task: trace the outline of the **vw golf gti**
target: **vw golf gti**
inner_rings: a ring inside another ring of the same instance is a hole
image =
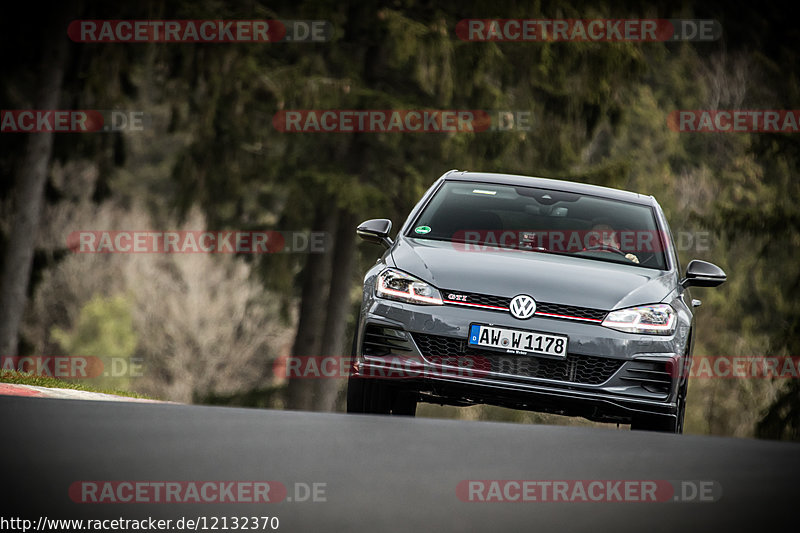
[[[414,415],[418,401],[461,406],[481,403],[632,425],[631,428],[682,433],[695,324],[693,309],[701,303],[691,298],[690,287],[714,287],[727,280],[724,271],[709,262],[694,260],[682,271],[670,229],[660,206],[652,196],[567,181],[500,174],[450,171],[437,180],[416,205],[393,241],[390,237],[391,222],[385,218],[366,221],[356,231],[364,240],[383,244],[387,249],[365,276],[353,347],[354,356],[348,382],[347,411],[353,413]]]

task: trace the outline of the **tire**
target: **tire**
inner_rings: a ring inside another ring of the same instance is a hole
[[[387,384],[385,379],[366,378],[352,376],[348,378],[347,401],[347,413],[370,414],[387,414],[407,416],[415,416],[417,401],[416,393],[396,389]]]
[[[684,383],[681,387],[679,391],[678,400],[677,425],[675,433],[679,434],[683,434],[686,405],[686,400],[688,389],[688,377]]]
[[[346,399],[346,412],[354,414],[388,414],[404,416],[415,416],[417,403],[417,393],[398,389],[387,384],[385,379],[380,379],[351,376],[348,379],[348,383]],[[351,351],[352,356],[356,357],[357,349],[358,327],[354,333]]]
[[[631,429],[635,431],[649,431],[671,433],[678,433],[677,427],[678,423],[677,419],[669,416],[659,416],[641,416],[634,418],[631,424]]]
[[[389,414],[390,408],[387,391],[377,383],[375,379],[350,376],[348,379],[347,402],[347,413],[373,414]]]
[[[393,400],[391,414],[395,415],[415,417],[416,412],[417,402],[417,395],[415,392],[407,391],[396,391]]]

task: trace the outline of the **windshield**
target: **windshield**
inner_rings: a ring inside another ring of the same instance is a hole
[[[668,240],[658,231],[653,210],[648,206],[594,196],[537,188],[500,185],[471,182],[446,182],[437,192],[405,235],[412,238],[452,242],[458,249],[475,252],[502,249],[569,255],[589,260],[606,261],[648,268],[665,269],[664,243]]]

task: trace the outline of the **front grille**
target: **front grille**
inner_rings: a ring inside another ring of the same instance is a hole
[[[466,303],[498,307],[504,308],[504,310],[508,310],[511,298],[473,293],[468,293],[453,291],[441,291],[445,298],[445,303]],[[466,298],[466,301],[461,300],[461,298]]]
[[[549,318],[573,320],[581,320],[589,322],[602,322],[609,311],[598,309],[543,302],[536,301],[537,309],[535,315],[545,318]],[[477,306],[493,311],[507,312],[512,298],[458,291],[441,290],[446,305]]]
[[[542,303],[537,302],[537,306],[536,315],[545,313],[571,317],[597,321],[601,321],[605,318],[607,311],[596,309],[564,305],[560,304]]]
[[[443,357],[470,356],[476,358],[471,361],[470,367],[480,371],[501,373],[524,377],[546,379],[582,384],[598,385],[606,381],[622,366],[623,361],[599,357],[570,354],[564,359],[553,359],[531,356],[511,355],[472,347],[463,339],[434,335],[414,333],[412,335],[423,356],[430,361]]]

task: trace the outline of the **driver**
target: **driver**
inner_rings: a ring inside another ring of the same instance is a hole
[[[598,234],[599,239],[594,246],[604,246],[613,248],[622,252],[617,233],[609,224],[603,223],[598,223],[592,227],[591,232]],[[632,253],[625,253],[624,256],[629,260],[637,264],[639,263],[638,257]]]

